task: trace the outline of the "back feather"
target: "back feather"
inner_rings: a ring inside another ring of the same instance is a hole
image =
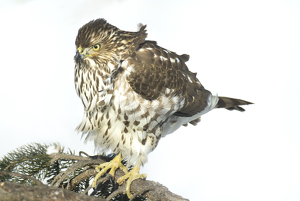
[[[245,105],[254,104],[250,102],[244,100],[231,98],[225,97],[219,97],[219,98],[216,108],[224,108],[230,110],[237,110],[243,112],[245,111],[245,109],[239,106],[241,105]]]

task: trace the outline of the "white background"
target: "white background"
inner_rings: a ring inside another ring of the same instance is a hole
[[[300,1],[284,0],[187,0],[183,1],[139,0],[86,0],[49,1],[33,0],[1,0],[0,5],[0,127],[0,157],[22,145],[32,142],[46,143],[59,142],[67,148],[78,151],[85,151],[93,155],[93,143],[84,144],[74,130],[81,120],[83,113],[83,106],[74,89],[74,69],[75,39],[79,28],[92,19],[105,18],[110,23],[124,30],[136,32],[138,23],[147,24],[148,39],[157,41],[159,45],[179,54],[188,53],[191,57],[188,65],[191,71],[196,72],[201,83],[214,94],[244,99],[256,104],[244,107],[247,111],[243,113],[217,109],[203,116],[200,125],[183,128],[161,140],[156,150],[149,155],[149,161],[140,172],[149,174],[147,179],[157,181],[166,186],[173,192],[191,200],[212,201],[300,201],[300,146],[299,97],[300,15]]]

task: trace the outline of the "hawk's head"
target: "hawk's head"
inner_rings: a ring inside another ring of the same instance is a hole
[[[119,62],[132,54],[139,46],[139,44],[143,43],[147,35],[144,25],[138,32],[129,32],[123,31],[112,25],[108,23],[103,19],[97,19],[89,22],[79,29],[75,44],[77,49],[75,57],[75,61],[79,66],[80,68],[99,67],[107,67],[109,62]]]

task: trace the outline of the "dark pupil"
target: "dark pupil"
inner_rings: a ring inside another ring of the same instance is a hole
[[[94,48],[97,49],[98,49],[98,45],[94,45]]]

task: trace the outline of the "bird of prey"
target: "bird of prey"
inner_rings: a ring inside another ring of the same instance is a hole
[[[185,126],[189,123],[195,125],[200,121],[200,117],[215,108],[225,108],[229,110],[245,111],[240,105],[252,104],[247,101],[225,97],[213,96],[210,91],[206,90],[196,77],[196,73],[190,72],[186,64],[190,56],[185,54],[180,55],[161,47],[154,41],[145,40],[147,34],[145,30],[146,26],[141,26],[139,31],[135,32],[123,31],[101,19],[97,19],[89,22],[80,28],[76,39],[75,72],[75,89],[84,106],[84,115],[82,121],[76,129],[84,135],[87,141],[92,140],[98,152],[110,152],[117,155],[111,161],[100,165],[96,168],[97,174],[92,185],[96,186],[97,179],[110,169],[109,173],[113,176],[118,167],[126,173],[116,181],[121,184],[127,180],[126,191],[128,198],[132,196],[130,192],[130,185],[133,180],[140,178],[145,179],[147,174],[140,174],[139,169],[147,160],[147,155],[155,149],[160,139],[173,132],[183,125]],[[121,159],[127,159],[127,166],[135,165],[129,173],[127,168],[121,164]]]

